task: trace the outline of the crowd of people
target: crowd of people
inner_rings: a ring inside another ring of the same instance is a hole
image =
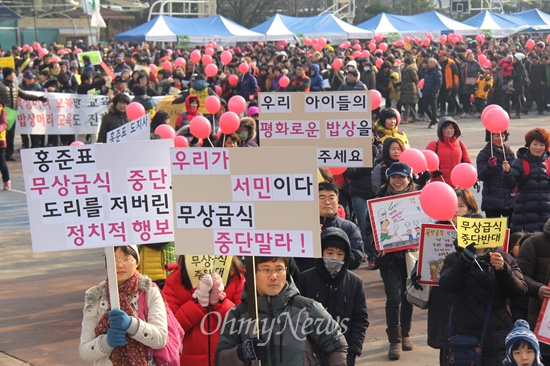
[[[352,366],[361,352],[369,322],[364,284],[353,272],[365,260],[368,269],[379,270],[386,294],[385,318],[390,360],[399,360],[402,351],[412,351],[411,330],[414,309],[405,296],[406,280],[412,276],[407,260],[416,256],[416,249],[386,253],[375,250],[366,200],[422,190],[427,181],[442,181],[451,185],[451,170],[461,162],[475,165],[483,186],[481,207],[487,217],[508,217],[511,231],[510,251],[477,249],[474,244],[446,256],[439,285],[431,291],[428,320],[428,345],[440,350],[440,365],[449,365],[448,339],[464,333],[480,337],[488,313],[483,358],[486,365],[540,365],[550,359],[550,347],[536,343],[527,328],[534,328],[543,300],[550,297],[550,131],[537,127],[525,132],[525,146],[515,153],[505,143],[510,134],[486,132],[486,144],[473,163],[466,143],[461,139],[460,118],[478,118],[488,104],[500,104],[513,119],[531,111],[534,103],[539,115],[548,115],[550,102],[550,48],[537,36],[531,44],[524,35],[499,39],[480,37],[475,39],[431,41],[428,46],[412,40],[387,46],[383,39],[364,44],[312,47],[300,43],[254,44],[225,48],[212,43],[195,49],[211,58],[193,58],[194,49],[163,49],[146,44],[118,44],[86,47],[82,42],[69,47],[52,44],[42,58],[31,46],[0,51],[0,56],[15,56],[15,68],[3,68],[0,84],[0,165],[5,190],[12,188],[6,161],[14,161],[15,124],[9,129],[6,107],[17,111],[17,98],[44,101],[45,97],[27,91],[106,95],[111,101],[97,136],[53,135],[22,135],[22,148],[67,145],[79,138],[106,143],[106,133],[128,122],[126,109],[133,99],[152,115],[151,134],[162,124],[171,123],[169,114],[158,107],[151,97],[173,95],[173,103],[186,106],[175,122],[176,131],[195,146],[260,147],[257,92],[300,92],[378,90],[386,102],[374,109],[373,168],[350,168],[337,176],[322,168],[324,180],[319,186],[319,211],[323,257],[317,260],[271,257],[256,258],[255,267],[247,267],[234,256],[230,274],[224,282],[219,275],[205,276],[193,287],[182,255],[160,290],[185,333],[181,363],[201,365],[247,364],[261,359],[268,365],[326,364]],[[121,304],[120,310],[110,309],[108,284],[103,282],[86,293],[80,348],[82,358],[96,364],[122,365],[130,358],[138,365],[147,365],[146,348],[160,349],[166,344],[167,328],[160,291],[139,271],[140,251],[132,246],[114,248]],[[398,157],[413,145],[399,125],[424,121],[437,137],[425,147],[439,156],[439,169],[431,173],[415,172]],[[226,136],[216,133],[220,116],[227,110],[227,101],[236,94],[249,101],[236,132]],[[250,296],[244,288],[246,273],[256,273],[258,320],[276,328],[268,332],[233,328],[250,320],[248,309]],[[478,205],[470,190],[457,190],[458,207],[455,217],[479,215]],[[198,139],[189,132],[190,120],[203,114],[214,126],[210,139]],[[96,49],[103,55],[102,65],[94,65],[86,55],[80,65],[77,54]],[[138,298],[146,290],[149,319],[138,318]],[[213,115],[205,107],[206,98],[218,95],[222,107]],[[206,65],[217,64],[217,73],[207,75]],[[230,63],[222,63],[222,53],[230,51]],[[533,359],[528,364],[517,360],[525,354]],[[293,323],[288,329],[281,326],[285,321]]]

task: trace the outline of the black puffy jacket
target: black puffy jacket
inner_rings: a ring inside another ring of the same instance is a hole
[[[550,158],[547,152],[541,157],[534,157],[525,146],[517,151],[517,158],[513,163],[509,172],[503,174],[504,181],[504,186],[509,189],[513,189],[518,185],[518,192],[515,198],[511,227],[511,232],[522,231],[531,232],[542,231],[543,226],[550,216],[550,176],[546,169],[545,161]],[[529,175],[525,174],[522,159],[528,160],[530,169]]]
[[[507,253],[501,253],[505,261],[505,266],[503,270],[497,271],[486,261],[478,257],[477,261],[483,270],[475,263],[468,264],[461,256],[462,250],[449,254],[445,259],[439,283],[441,289],[452,294],[452,335],[474,335],[480,339],[491,292],[493,281],[492,271],[494,271],[496,282],[493,305],[483,347],[483,365],[501,365],[506,356],[505,339],[514,324],[508,304],[508,299],[521,298],[527,291],[527,287],[520,269],[513,257]]]
[[[515,159],[513,152],[508,147],[502,148],[493,146],[493,154],[497,159],[497,164],[494,168],[488,165],[488,161],[491,156],[490,143],[478,154],[476,162],[478,174],[478,178],[483,181],[482,200],[482,204],[481,208],[483,211],[490,210],[507,210],[512,208],[514,202],[513,189],[504,187],[503,182],[503,174],[502,165],[504,158],[504,152],[507,161],[512,164]]]
[[[349,239],[351,247],[351,254],[350,258],[349,269],[357,269],[362,262],[364,245],[362,239],[360,230],[357,225],[350,221],[345,219],[340,218],[338,215],[333,215],[335,216],[329,218],[320,216],[320,222],[323,226],[323,230],[329,227],[337,227],[343,230],[347,235]],[[302,268],[299,269],[303,270]]]
[[[316,259],[316,266],[300,274],[296,285],[302,295],[321,303],[332,317],[340,324],[348,345],[348,352],[357,355],[361,354],[366,331],[369,325],[365,292],[363,282],[360,277],[348,270],[351,255],[349,239],[343,230],[334,227],[330,227],[322,231],[321,238],[322,243],[328,239],[339,240],[345,244],[347,249],[344,264],[338,274],[333,278],[329,275],[322,258]]]

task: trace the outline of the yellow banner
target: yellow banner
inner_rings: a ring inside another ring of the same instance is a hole
[[[216,272],[221,276],[223,285],[227,283],[232,261],[232,256],[199,255],[185,255],[185,263],[188,275],[191,281],[193,288],[197,287],[203,274]]]
[[[0,60],[0,69],[5,68],[11,68],[15,70],[15,62],[13,57],[1,57]]]
[[[472,243],[476,243],[476,248],[488,248],[504,246],[506,238],[507,220],[506,218],[470,218],[458,217],[457,227],[458,233],[458,246],[465,247]]]
[[[164,96],[160,97],[152,97],[157,103],[157,111],[162,111],[167,112],[170,116],[170,126],[175,127],[176,120],[179,114],[185,111],[185,103],[177,104],[172,104],[172,102],[178,97],[174,96]]]

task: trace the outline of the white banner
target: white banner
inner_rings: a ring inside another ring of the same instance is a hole
[[[173,145],[173,140],[154,140],[92,145],[26,149],[21,151],[29,215],[33,252],[40,252],[135,244],[147,244],[174,240],[174,235],[170,165],[170,149]]]
[[[109,103],[108,96],[97,96],[73,94],[55,93],[45,93],[44,96],[49,100],[45,103],[38,101],[29,101],[19,98],[17,102],[17,131],[22,134],[52,135],[63,134],[97,134],[101,121],[102,116],[106,114]],[[43,93],[29,92],[36,95],[43,95]]]
[[[135,120],[129,122],[107,133],[107,143],[110,143],[127,141],[150,140],[150,114],[146,113],[145,115]]]

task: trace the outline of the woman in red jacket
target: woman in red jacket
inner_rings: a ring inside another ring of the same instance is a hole
[[[194,278],[195,270],[186,267],[185,256],[180,256],[178,260],[179,268],[172,273],[166,280],[163,291],[169,305],[185,332],[185,336],[183,340],[183,351],[180,359],[181,365],[213,366],[215,353],[220,331],[226,314],[231,308],[240,303],[245,280],[243,267],[238,258],[232,256],[232,263],[227,282],[224,287],[220,275],[214,272],[210,275],[203,275],[196,289],[191,283],[190,274]]]
[[[452,186],[451,178],[451,173],[454,167],[461,163],[467,163],[472,164],[467,148],[463,141],[459,140],[461,133],[458,125],[454,119],[450,117],[444,117],[439,120],[437,131],[438,139],[430,142],[425,149],[433,151],[438,155],[440,164],[439,170],[440,170],[442,174],[441,178],[435,174],[435,180],[442,180]]]

